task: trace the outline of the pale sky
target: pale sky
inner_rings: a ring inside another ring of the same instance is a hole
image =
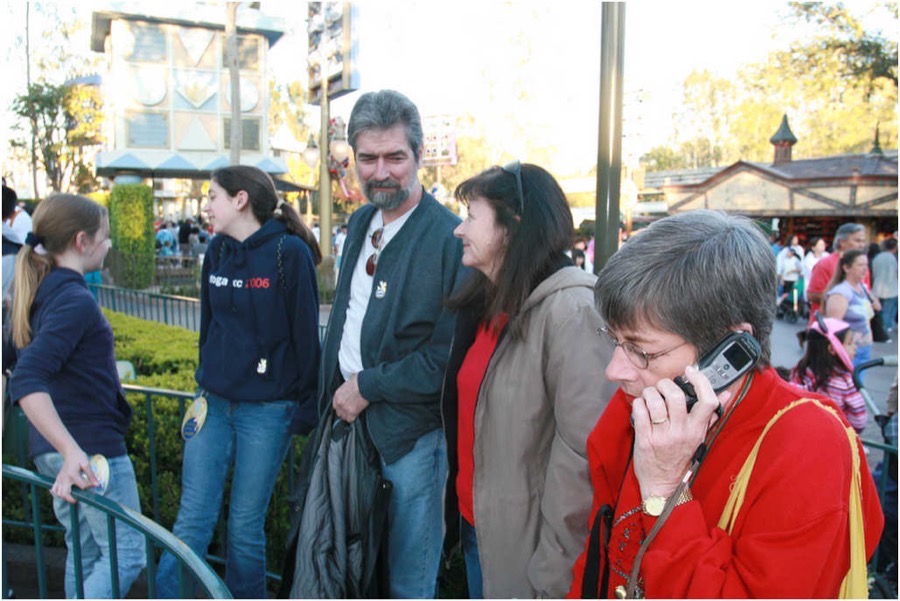
[[[422,114],[473,114],[498,162],[503,154],[529,160],[529,149],[538,146],[551,148],[549,168],[561,177],[587,170],[596,163],[601,9],[600,0],[455,0],[363,0],[358,3],[359,68],[361,92],[391,87],[405,93],[418,104]],[[774,48],[783,48],[800,31],[785,24],[786,0],[690,0],[684,1],[628,0],[626,4],[624,89],[625,97],[623,158],[634,161],[652,146],[666,143],[672,132],[672,115],[680,102],[682,82],[691,70],[709,69],[721,77],[735,77],[739,65],[760,61]],[[306,80],[306,9],[296,0],[263,1],[263,11],[283,17],[289,31],[272,50],[272,75],[281,81]],[[24,32],[24,1],[5,0],[8,18],[0,21],[0,37],[7,41],[5,83],[0,89],[0,102],[7,108],[15,94],[24,90],[24,65],[21,55],[10,51],[11,40]],[[91,10],[107,2],[59,0],[61,6],[75,6],[88,24]],[[332,114],[348,117],[358,92],[333,101]],[[856,16],[864,16],[875,4],[875,0],[852,0],[845,2]],[[312,107],[312,126],[318,128],[318,109]]]
[[[594,0],[571,0],[563,2],[490,0],[446,2],[430,0],[362,1],[359,6],[360,91],[396,88],[418,103],[422,114],[471,113],[485,129],[495,151],[528,158],[527,136],[554,149],[551,168],[560,175],[589,169],[596,161],[600,55],[601,2]],[[680,100],[682,82],[692,69],[708,69],[724,77],[734,76],[740,64],[759,61],[792,31],[780,22],[788,4],[781,0],[757,0],[753,2],[629,0],[626,4],[624,89],[625,101],[623,156],[635,160],[654,145],[665,144],[672,131],[671,116]],[[290,36],[274,48],[279,66],[283,54],[289,57],[288,64],[297,65],[294,39]],[[332,113],[347,117],[358,93],[334,101]],[[299,52],[305,51],[305,36],[300,40]],[[291,24],[292,12],[283,15]],[[514,43],[521,35],[527,42]],[[530,46],[530,57],[522,54]],[[301,25],[296,31],[306,36]]]

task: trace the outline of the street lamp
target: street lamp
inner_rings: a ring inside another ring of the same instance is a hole
[[[329,146],[331,154],[339,163],[343,163],[349,156],[351,150],[346,137],[344,120],[340,117],[337,117],[331,120],[329,127],[330,142]]]
[[[320,230],[330,236],[331,222],[331,180],[336,179],[342,182],[351,148],[347,141],[344,122],[341,117],[336,117],[328,122],[321,144],[317,144],[315,136],[311,133],[306,148],[303,152],[304,161],[312,168],[320,164]]]
[[[320,154],[317,142],[314,135],[310,134],[306,149],[302,153],[304,161],[306,162],[309,167],[314,168],[318,162]]]

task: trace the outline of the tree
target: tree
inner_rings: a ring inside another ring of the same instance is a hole
[[[75,3],[27,2],[25,9],[26,24],[23,31],[13,39],[7,50],[6,58],[8,62],[25,57],[27,78],[27,84],[22,90],[18,90],[11,107],[21,121],[13,126],[21,135],[9,141],[14,159],[32,162],[34,195],[38,197],[37,167],[45,165],[48,140],[40,140],[41,132],[37,131],[46,124],[64,117],[59,104],[51,113],[39,117],[36,112],[41,104],[55,94],[54,89],[64,86],[66,81],[94,72],[102,60],[99,56],[93,55],[85,45],[74,42],[74,35],[87,25],[81,18]],[[48,183],[58,190],[58,181],[67,186],[67,180],[48,173]],[[33,43],[31,31],[40,32],[40,43]],[[33,138],[35,151],[33,159],[24,157],[31,154]],[[64,139],[64,135],[60,133],[56,141]],[[29,113],[31,117],[23,117],[22,112]]]
[[[67,146],[72,158],[71,186],[77,193],[86,193],[98,189],[97,181],[87,148],[99,146],[104,141],[102,132],[104,117],[101,94],[98,86],[88,85],[71,85],[65,98],[66,132]]]
[[[832,5],[819,2],[789,2],[790,6],[796,18],[819,25],[826,33],[811,43],[798,44],[792,49],[799,64],[814,63],[818,54],[824,52],[834,55],[840,62],[845,77],[864,81],[871,91],[873,84],[882,78],[892,83],[895,89],[898,85],[898,44],[877,33],[867,32],[857,18],[853,16],[841,2]],[[897,2],[885,3],[886,12],[897,18]]]
[[[678,170],[687,168],[687,163],[684,156],[679,152],[667,146],[656,146],[649,151],[640,158],[640,163],[646,166],[648,171],[652,172],[672,170]]]
[[[727,79],[713,75],[707,70],[690,72],[683,85],[683,110],[675,116],[676,130],[676,137],[682,140],[681,150],[686,154],[686,161],[689,167],[718,166],[723,162],[734,158],[733,144],[730,132],[730,120],[735,99],[734,85]]]
[[[646,155],[645,162],[650,171],[673,168],[680,162],[686,169],[727,164],[742,160],[763,162],[772,161],[773,151],[769,139],[777,128],[783,114],[788,114],[792,129],[800,140],[794,151],[794,158],[868,152],[872,147],[877,126],[883,148],[897,147],[897,43],[865,30],[842,5],[791,3],[796,18],[806,20],[821,27],[815,36],[796,42],[787,49],[772,52],[763,62],[743,66],[731,81],[694,71],[684,82],[684,103],[673,119],[678,124],[672,148],[667,152],[657,148]],[[896,23],[896,7],[890,11]]]
[[[69,191],[74,178],[75,189],[83,192],[91,189],[94,180],[84,152],[85,147],[101,143],[102,112],[99,93],[93,86],[71,85],[56,85],[44,82],[31,84],[27,93],[16,97],[12,106],[13,112],[28,123],[36,141],[38,162],[46,174],[48,186],[55,191]],[[18,137],[10,142],[13,147],[26,148],[31,142]]]
[[[30,124],[31,133],[37,144],[37,160],[46,172],[48,184],[52,190],[62,191],[63,174],[66,170],[65,160],[66,122],[63,102],[67,91],[67,86],[44,83],[37,83],[29,86],[28,92],[15,98],[12,109],[15,114],[24,119]],[[25,142],[14,140],[10,143],[16,147],[25,147]]]
[[[303,142],[309,139],[310,130],[307,124],[307,92],[302,82],[298,81],[281,84],[271,81],[269,85],[270,91],[270,101],[268,111],[268,127],[270,137],[274,135],[283,125],[287,127],[296,140]],[[295,182],[308,184],[314,181],[316,176],[316,171],[302,160],[300,156],[294,153],[289,153],[286,158],[290,179]]]

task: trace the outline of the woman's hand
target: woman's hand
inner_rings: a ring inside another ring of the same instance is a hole
[[[649,387],[632,403],[632,416],[635,432],[634,463],[635,474],[639,482],[643,499],[653,495],[668,497],[674,492],[689,466],[691,459],[705,438],[708,428],[718,419],[715,413],[720,404],[724,406],[732,396],[731,391],[724,391],[717,396],[714,392],[708,379],[692,366],[687,366],[684,377],[693,385],[699,399],[689,413],[686,408],[686,395],[672,379],[662,379],[653,387]]]
[[[71,494],[73,486],[83,490],[100,484],[90,466],[90,459],[85,452],[79,448],[63,456],[64,462],[51,489],[51,493],[72,504],[77,502]]]

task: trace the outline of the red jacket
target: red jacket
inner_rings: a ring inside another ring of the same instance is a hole
[[[647,551],[640,566],[646,598],[836,598],[849,566],[848,502],[851,472],[851,451],[841,422],[810,402],[788,412],[771,428],[762,444],[732,536],[716,526],[736,476],[764,427],[777,411],[800,397],[825,398],[794,387],[783,381],[771,367],[756,373],[748,394],[734,412],[708,453],[691,488],[695,500],[677,506]],[[629,573],[638,543],[656,520],[633,509],[640,504],[640,491],[629,459],[633,433],[630,423],[630,399],[619,389],[587,440],[588,454],[594,492],[592,518],[604,503],[614,507],[614,523],[631,510],[631,515],[613,527],[607,558],[616,569],[610,570],[607,594],[613,597],[616,586],[626,584],[619,572]],[[860,443],[862,502],[867,557],[872,556],[884,524],[879,498]],[[570,598],[580,598],[585,565],[585,552],[576,562]]]

